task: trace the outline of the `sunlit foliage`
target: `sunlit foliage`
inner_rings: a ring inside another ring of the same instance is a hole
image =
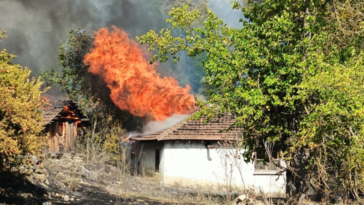
[[[35,154],[42,145],[45,139],[41,133],[44,128],[43,126],[42,111],[45,101],[40,97],[44,91],[41,89],[42,83],[40,78],[36,79],[30,79],[30,75],[31,71],[18,65],[13,64],[12,61],[16,56],[8,53],[4,49],[0,54],[0,172],[7,168],[11,168],[21,164],[25,164],[30,163],[21,157],[31,152]],[[5,30],[0,33],[0,41],[4,36]]]
[[[202,106],[196,116],[206,115],[212,117],[227,112],[234,114],[237,118],[235,124],[230,125],[241,127],[245,130],[242,134],[245,142],[239,146],[246,148],[245,157],[249,162],[256,151],[260,157],[265,155],[264,142],[274,142],[276,151],[281,151],[289,167],[283,169],[294,180],[288,183],[290,201],[307,196],[308,189],[311,185],[321,198],[327,201],[331,198],[339,195],[346,199],[350,193],[358,197],[364,188],[363,183],[364,151],[363,147],[364,131],[364,64],[363,41],[364,9],[363,2],[358,0],[314,0],[310,1],[302,0],[268,0],[264,1],[247,1],[243,8],[235,1],[232,7],[243,10],[246,20],[242,20],[242,29],[229,28],[213,12],[209,11],[207,19],[202,18],[201,11],[191,10],[186,5],[182,8],[174,8],[170,11],[172,27],[184,30],[184,36],[173,36],[170,29],[164,29],[159,32],[151,31],[137,38],[140,43],[148,45],[149,49],[159,51],[150,61],[166,62],[171,55],[178,62],[178,52],[185,51],[192,57],[207,52],[207,59],[203,62],[204,70],[207,74],[205,81],[209,89],[217,89],[221,92],[210,92],[208,103],[213,106]],[[197,23],[202,23],[203,27],[193,27]]]

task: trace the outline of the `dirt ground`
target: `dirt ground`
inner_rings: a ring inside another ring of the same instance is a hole
[[[64,204],[101,205],[101,204],[110,205],[122,204],[129,205],[157,205],[188,204],[196,204],[194,203],[188,203],[173,201],[153,199],[146,197],[134,195],[126,195],[122,197],[110,194],[103,187],[93,186],[83,186],[77,191],[73,192],[59,189],[55,186],[51,186],[48,190],[41,186],[32,184],[24,178],[20,176],[16,177],[12,176],[7,176],[7,174],[2,174],[0,177],[0,205],[8,205],[12,204],[17,205],[23,204],[25,205],[42,204],[46,202],[51,202],[51,204]],[[76,199],[73,201],[65,201],[61,195],[67,195]],[[27,196],[23,193],[30,194],[32,196]],[[58,196],[55,195],[56,192]]]
[[[30,179],[28,174],[21,174],[17,172],[0,173],[0,205],[21,204],[28,205],[48,203],[44,205],[55,204],[81,204],[85,205],[92,204],[106,204],[114,205],[119,204],[132,205],[144,205],[148,204],[152,205],[193,204],[214,204],[203,195],[199,195],[196,190],[188,190],[182,187],[167,187],[160,183],[154,177],[142,177],[127,175],[121,180],[118,174],[118,170],[112,167],[99,166],[93,165],[81,165],[87,169],[90,175],[85,175],[80,172],[77,174],[71,171],[72,167],[69,168],[57,164],[48,163],[44,168],[47,172],[47,179],[44,181],[40,181],[34,177]],[[74,180],[78,182],[72,185],[72,191],[69,187]],[[69,200],[64,200],[67,194]]]

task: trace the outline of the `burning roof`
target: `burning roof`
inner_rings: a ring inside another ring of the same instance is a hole
[[[231,130],[222,132],[220,131],[227,128],[234,123],[234,118],[231,114],[227,114],[219,118],[213,118],[209,123],[205,124],[203,123],[207,118],[203,117],[197,120],[184,120],[176,124],[170,128],[154,134],[148,135],[140,135],[136,137],[132,137],[133,140],[140,141],[155,141],[178,140],[226,140],[233,139],[240,134],[243,129],[241,128],[232,128]]]
[[[43,123],[44,126],[51,124],[55,121],[60,120],[65,120],[70,119],[79,121],[83,122],[83,124],[87,125],[90,123],[88,118],[82,113],[78,106],[78,103],[71,101],[63,101],[62,104],[56,107],[49,109],[44,110],[43,117],[44,122]]]

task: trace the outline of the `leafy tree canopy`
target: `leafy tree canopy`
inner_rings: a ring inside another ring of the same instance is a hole
[[[42,110],[45,103],[41,96],[44,90],[41,90],[42,83],[40,78],[36,79],[29,79],[31,71],[27,68],[23,68],[10,62],[17,56],[8,53],[4,49],[0,54],[0,100],[1,104],[0,111],[0,172],[6,168],[12,167],[25,162],[25,160],[19,156],[31,152],[35,153],[42,146],[45,139],[40,132],[43,130]],[[0,34],[0,41],[4,36],[4,29]]]
[[[54,72],[54,70],[46,71],[43,75],[48,85],[56,84],[59,85],[62,90],[66,92],[69,98],[77,102],[81,95],[88,100],[92,97],[91,90],[91,81],[87,66],[84,65],[83,62],[84,55],[88,53],[92,46],[92,40],[90,36],[85,34],[85,30],[79,28],[77,31],[71,30],[68,34],[66,39],[62,43],[59,50],[59,57],[60,64],[63,68],[63,72],[62,74]]]
[[[242,134],[244,141],[240,146],[246,148],[245,159],[251,161],[254,152],[258,152],[258,156],[265,156],[264,143],[274,143],[274,149],[283,151],[284,158],[287,163],[287,168],[281,167],[296,179],[286,187],[291,187],[288,191],[292,197],[307,194],[309,184],[327,200],[331,197],[339,195],[347,197],[349,192],[356,194],[364,188],[362,170],[364,166],[363,144],[364,124],[364,67],[363,63],[364,3],[359,0],[284,0],[267,0],[259,3],[248,0],[243,8],[237,2],[233,2],[233,8],[243,10],[246,20],[241,20],[244,28],[238,29],[228,27],[210,10],[206,19],[202,18],[201,12],[196,9],[191,11],[187,5],[170,10],[171,18],[167,20],[175,28],[182,29],[184,35],[176,36],[168,29],[163,29],[159,32],[151,31],[136,39],[142,44],[147,44],[150,51],[157,50],[158,54],[154,55],[150,62],[158,60],[165,63],[171,55],[178,62],[178,52],[185,51],[192,57],[205,52],[207,57],[203,64],[206,74],[205,81],[209,90],[216,89],[220,92],[209,92],[208,103],[213,106],[201,106],[195,117],[205,115],[211,118],[229,112],[236,116],[236,121],[231,127],[237,126],[245,129]],[[204,26],[194,26],[200,23]]]

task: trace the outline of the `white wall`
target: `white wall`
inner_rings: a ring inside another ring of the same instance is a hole
[[[277,176],[272,173],[254,173],[254,162],[245,163],[242,157],[239,159],[233,161],[231,157],[227,158],[226,154],[230,155],[231,153],[235,152],[235,149],[226,149],[220,148],[215,145],[215,148],[209,149],[200,141],[192,141],[189,143],[185,141],[171,142],[164,142],[163,148],[153,143],[148,143],[144,145],[144,157],[140,160],[149,167],[154,167],[154,163],[148,162],[148,160],[154,162],[155,156],[155,149],[158,148],[161,150],[161,164],[160,169],[165,183],[180,183],[184,185],[191,185],[195,184],[208,185],[218,185],[216,184],[224,185],[228,182],[243,187],[244,183],[246,188],[253,188],[256,190],[260,189],[267,193],[273,193],[276,195],[284,195],[285,191],[285,175],[279,177],[279,178],[276,182]],[[243,177],[240,176],[239,168],[242,173]],[[158,143],[162,146],[162,141]]]

